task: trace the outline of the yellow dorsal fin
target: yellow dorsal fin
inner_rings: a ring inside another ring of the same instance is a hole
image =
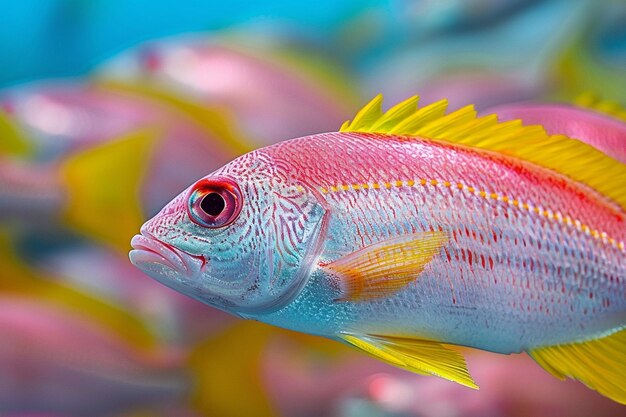
[[[462,355],[438,342],[413,338],[391,336],[373,335],[361,335],[345,333],[338,336],[349,344],[380,360],[409,371],[424,375],[435,375],[474,389],[478,389],[467,368],[465,360]]]
[[[413,113],[419,100],[419,96],[414,96],[396,105],[383,114],[378,120],[374,122],[371,128],[372,131],[387,130],[396,125],[400,121],[405,119]]]
[[[582,382],[589,387],[619,403],[626,404],[626,329],[621,329],[607,336],[598,339],[582,342],[544,347],[528,351],[538,364],[559,379],[571,378]]]
[[[67,223],[82,233],[111,245],[125,252],[130,248],[130,240],[143,223],[144,217],[139,197],[141,182],[146,171],[155,140],[159,134],[153,130],[139,130],[126,135],[117,140],[102,144],[69,158],[61,168],[61,174],[68,191],[68,202],[64,212],[64,217]]]
[[[607,115],[620,120],[626,123],[626,108],[616,101],[602,99],[600,96],[590,92],[586,92],[577,97],[574,101],[577,106],[588,108]]]
[[[376,243],[344,256],[333,262],[322,267],[338,279],[342,297],[337,301],[362,301],[391,296],[418,277],[426,266],[448,240],[447,235],[442,232],[424,232],[402,236]]]
[[[0,154],[20,155],[28,155],[33,151],[32,146],[23,134],[4,112],[0,108]]]
[[[614,201],[626,211],[626,193],[624,187],[626,183],[626,166],[591,146],[580,141],[561,135],[548,135],[542,126],[525,126],[518,120],[501,123],[493,114],[479,118],[473,106],[468,106],[445,115],[448,101],[442,100],[421,108],[417,108],[417,98],[413,97],[383,114],[380,110],[383,97],[379,95],[363,108],[352,122],[346,121],[339,131],[346,132],[368,132],[404,136],[419,136],[434,140],[478,148],[515,157],[563,174],[575,181],[585,184]]]
[[[382,117],[382,104],[383,98],[382,94],[378,94],[356,114],[352,122],[349,123],[349,128],[353,131],[369,131],[372,125]],[[342,126],[341,132],[345,128]],[[346,124],[344,124],[347,128]]]

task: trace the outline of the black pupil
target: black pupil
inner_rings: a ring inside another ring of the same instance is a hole
[[[224,199],[220,194],[216,193],[210,193],[203,198],[200,204],[201,209],[207,214],[213,216],[217,216],[223,211],[225,207],[225,203]]]

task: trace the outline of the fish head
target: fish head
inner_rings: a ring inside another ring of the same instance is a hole
[[[295,178],[289,165],[272,157],[269,153],[260,150],[246,154],[196,182],[166,205],[156,216],[143,225],[140,235],[135,236],[132,241],[131,261],[147,274],[168,286],[205,303],[239,316],[250,317],[277,310],[288,304],[300,291],[306,283],[319,255],[325,227],[325,209],[315,190]]]

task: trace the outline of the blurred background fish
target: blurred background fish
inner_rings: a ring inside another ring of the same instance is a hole
[[[290,138],[314,133],[318,129],[326,131],[341,123],[356,102],[351,80],[337,67],[326,61],[313,50],[304,47],[290,48],[282,41],[262,34],[227,32],[226,36],[208,38],[186,38],[147,43],[105,64],[99,75],[103,82],[138,90],[150,95],[168,92],[204,106],[217,106],[224,109],[235,123],[258,145],[266,145]]]
[[[560,382],[524,358],[498,358],[488,354],[467,354],[481,391],[469,393],[444,382],[399,371],[335,344],[254,323],[243,323],[154,282],[128,263],[129,240],[141,224],[192,182],[251,149],[303,135],[335,130],[372,96],[382,91],[390,104],[419,93],[425,103],[448,97],[452,109],[473,102],[481,113],[496,112],[502,120],[519,119],[597,146],[608,145],[617,160],[626,158],[622,108],[626,100],[626,2],[619,0],[338,0],[313,4],[274,0],[259,3],[179,1],[29,0],[3,6],[0,28],[0,382],[0,416],[110,416],[400,416],[555,416],[621,416],[623,408],[572,382]]]

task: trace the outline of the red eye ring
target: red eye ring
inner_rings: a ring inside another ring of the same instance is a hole
[[[219,177],[199,180],[191,189],[187,198],[187,209],[189,216],[193,222],[203,227],[210,228],[220,228],[231,224],[238,216],[241,210],[243,203],[243,197],[237,184],[233,181],[227,178]]]

